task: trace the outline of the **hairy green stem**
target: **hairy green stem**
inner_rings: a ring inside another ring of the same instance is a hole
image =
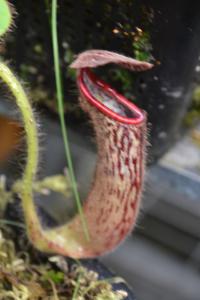
[[[4,64],[0,62],[0,78],[7,86],[14,98],[17,106],[20,112],[25,132],[26,137],[27,151],[27,155],[25,169],[23,174],[22,183],[20,194],[25,215],[25,219],[27,226],[28,234],[31,226],[31,222],[34,222],[34,227],[40,230],[40,224],[38,220],[32,194],[33,184],[37,170],[38,158],[39,149],[38,140],[38,135],[36,122],[34,116],[31,105],[20,83],[15,76],[8,67]]]
[[[16,101],[16,103],[21,113],[25,132],[26,133],[27,153],[27,162],[24,173],[23,178],[23,182],[27,186],[29,183],[29,190],[31,191],[33,182],[35,178],[36,170],[37,172],[38,156],[38,148],[37,127],[34,116],[31,106],[23,89],[20,83],[14,75],[6,65],[0,62],[0,76],[3,82],[8,86],[9,90],[13,95]]]
[[[58,37],[57,34],[57,0],[52,0],[52,7],[51,24],[52,38],[53,50],[54,62],[55,76],[57,96],[58,106],[59,113],[62,133],[63,138],[66,157],[68,165],[69,173],[71,181],[73,191],[75,198],[78,211],[80,215],[82,224],[86,238],[89,240],[89,235],[88,230],[81,203],[77,187],[76,179],[75,176],[72,161],[69,144],[68,139],[67,128],[66,130],[64,111],[64,101],[62,85],[60,65],[59,58]]]

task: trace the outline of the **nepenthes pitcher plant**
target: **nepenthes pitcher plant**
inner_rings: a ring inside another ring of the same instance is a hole
[[[93,74],[92,69],[109,63],[114,63],[134,71],[144,71],[151,68],[152,64],[140,61],[112,52],[101,50],[92,50],[81,53],[70,66],[77,70],[77,83],[81,108],[88,114],[92,122],[95,132],[98,154],[94,179],[89,194],[83,205],[83,210],[89,234],[89,240],[85,236],[79,213],[66,224],[54,228],[44,229],[34,204],[32,187],[31,183],[34,179],[37,168],[37,145],[33,138],[37,137],[37,127],[31,128],[25,123],[34,121],[34,114],[27,116],[26,111],[30,109],[28,101],[24,107],[20,106],[20,100],[16,92],[16,86],[12,87],[11,91],[16,98],[23,117],[27,140],[27,151],[28,155],[24,178],[24,189],[20,194],[26,222],[28,235],[33,244],[39,249],[45,252],[53,252],[75,258],[85,258],[99,256],[113,249],[122,242],[129,232],[133,229],[139,210],[143,184],[145,161],[146,131],[146,113]],[[4,65],[4,75],[7,71],[8,75],[4,80],[9,86],[9,72]],[[32,157],[32,163],[28,163]],[[2,70],[0,65],[0,75]]]

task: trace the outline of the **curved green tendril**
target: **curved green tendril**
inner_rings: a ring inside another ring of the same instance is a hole
[[[23,175],[21,189],[20,194],[25,215],[25,220],[27,225],[27,230],[29,233],[31,219],[35,221],[34,222],[35,228],[41,228],[34,205],[32,192],[34,179],[37,171],[38,157],[39,150],[38,141],[38,135],[36,122],[34,116],[31,105],[20,83],[15,76],[8,67],[4,64],[0,62],[0,77],[2,81],[6,84],[9,90],[15,99],[17,107],[21,113],[21,116],[25,132],[26,137],[27,151],[27,155],[25,169]]]
[[[40,249],[46,249],[48,246],[48,241],[43,233],[42,228],[37,213],[33,198],[33,188],[37,170],[39,151],[39,147],[37,125],[31,105],[22,86],[10,69],[8,68],[6,64],[0,62],[0,77],[4,84],[7,85],[9,91],[12,95],[20,112],[22,121],[24,128],[27,148],[26,163],[19,190],[18,189],[22,203],[25,219],[27,233],[33,243]],[[84,231],[87,239],[89,239],[89,236],[80,201],[75,179],[70,153],[67,137],[67,133],[64,120],[63,97],[59,64],[58,46],[56,24],[56,7],[57,3],[55,0],[52,9],[52,38],[54,53],[55,74],[56,80],[56,85],[58,97],[58,103],[63,135],[66,154],[68,161],[69,172],[72,180],[72,185],[77,203],[78,209],[80,213]]]

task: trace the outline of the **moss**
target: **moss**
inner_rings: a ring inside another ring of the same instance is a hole
[[[10,228],[6,227],[0,223],[0,299],[5,300],[13,299],[36,300],[42,299],[47,300],[51,299],[62,300],[121,300],[126,298],[127,294],[124,290],[113,291],[112,283],[118,283],[120,279],[116,278],[101,280],[99,279],[99,275],[95,272],[83,267],[80,262],[75,263],[72,265],[68,265],[67,261],[62,257],[58,256],[45,259],[41,263],[41,258],[36,260],[27,251],[27,246],[23,245],[23,249],[16,249],[15,242],[10,238],[15,236],[15,232]]]

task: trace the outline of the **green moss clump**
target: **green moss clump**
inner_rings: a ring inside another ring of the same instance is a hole
[[[121,290],[114,291],[112,287],[112,283],[118,283],[119,279],[115,278],[100,280],[97,273],[82,266],[80,262],[74,263],[73,265],[69,266],[67,262],[63,257],[57,256],[46,258],[41,261],[41,257],[37,258],[30,254],[30,247],[23,245],[23,249],[17,249],[13,240],[15,233],[11,228],[0,223],[0,299],[5,300],[9,300],[13,299],[20,300],[40,300],[38,299],[48,300],[52,299],[59,300],[122,300],[126,298],[127,294],[125,291]]]

